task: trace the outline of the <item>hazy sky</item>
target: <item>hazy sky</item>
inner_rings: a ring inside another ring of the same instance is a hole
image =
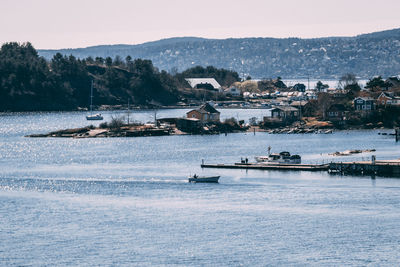
[[[400,27],[400,0],[281,0],[194,0],[91,0],[0,0],[0,43],[15,41],[22,42],[29,41],[37,48],[68,48],[83,47],[102,44],[136,44],[170,37],[193,36],[210,38],[265,37],[301,37],[306,38],[332,36],[348,36]]]

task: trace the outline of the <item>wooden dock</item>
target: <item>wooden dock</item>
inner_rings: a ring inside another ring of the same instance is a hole
[[[298,171],[327,171],[329,167],[329,164],[262,164],[250,163],[244,164],[246,163],[224,164],[204,164],[204,163],[200,165],[203,168],[214,168],[237,169],[247,169],[270,170],[275,170]]]
[[[378,161],[373,157],[373,161],[344,162],[333,162],[326,164],[276,164],[254,163],[215,164],[205,164],[203,160],[201,167],[204,168],[210,168],[233,169],[247,169],[268,170],[291,171],[326,171],[333,174],[333,173],[354,175],[365,175],[393,177],[400,177],[400,160],[392,160]]]
[[[400,177],[400,160],[387,160],[385,161],[371,161],[349,162],[343,162],[329,163],[329,172],[334,173],[361,175],[375,175],[395,177]]]

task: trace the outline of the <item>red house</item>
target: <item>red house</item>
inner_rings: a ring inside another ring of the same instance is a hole
[[[205,103],[197,109],[192,110],[186,113],[187,114],[187,118],[194,118],[199,120],[204,123],[205,122],[219,122],[220,120],[220,112],[218,111],[208,103]]]

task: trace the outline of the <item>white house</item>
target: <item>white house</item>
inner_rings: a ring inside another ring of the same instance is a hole
[[[229,87],[231,88],[227,88],[224,92],[226,94],[228,94],[232,96],[240,96],[241,94],[241,93],[240,89],[239,89],[235,87]]]
[[[193,89],[203,89],[212,90],[220,92],[222,92],[222,88],[220,84],[213,78],[187,78],[185,79]]]

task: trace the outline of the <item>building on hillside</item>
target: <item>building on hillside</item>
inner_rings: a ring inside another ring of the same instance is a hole
[[[399,77],[395,76],[393,77],[389,77],[388,80],[387,78],[385,82],[388,86],[389,84],[389,89],[394,88],[400,88],[400,81]]]
[[[241,95],[241,90],[236,87],[233,86],[233,87],[228,88],[224,90],[224,94],[227,95],[228,95],[232,96],[237,97]]]
[[[382,92],[377,99],[377,105],[382,106],[400,106],[400,97],[395,97],[393,93],[389,92]]]
[[[213,78],[188,78],[186,79],[185,79],[193,89],[203,89],[215,91],[222,92],[222,88],[220,84]]]
[[[334,98],[345,98],[347,96],[348,90],[343,89],[329,88],[327,89],[327,93],[328,93]]]
[[[301,112],[302,111],[303,111],[305,106],[307,105],[309,101],[292,101],[290,104],[290,106],[294,107],[298,109],[300,113],[300,117],[302,115]]]
[[[326,114],[326,118],[330,121],[335,122],[339,122],[339,124],[344,124],[344,121],[345,123],[347,117],[346,117],[348,112],[343,104],[333,104],[327,109]]]
[[[305,93],[305,98],[309,100],[315,100],[319,97],[318,96],[315,92],[311,90],[307,90]]]
[[[353,100],[354,108],[357,111],[368,111],[375,110],[375,99],[374,99],[370,97],[358,97]]]
[[[220,112],[218,111],[208,103],[205,103],[197,109],[192,110],[186,113],[187,114],[187,118],[194,118],[199,120],[203,123],[208,122],[219,122],[220,120]]]
[[[305,92],[306,88],[306,86],[304,84],[298,83],[293,86],[293,90],[300,92]]]

